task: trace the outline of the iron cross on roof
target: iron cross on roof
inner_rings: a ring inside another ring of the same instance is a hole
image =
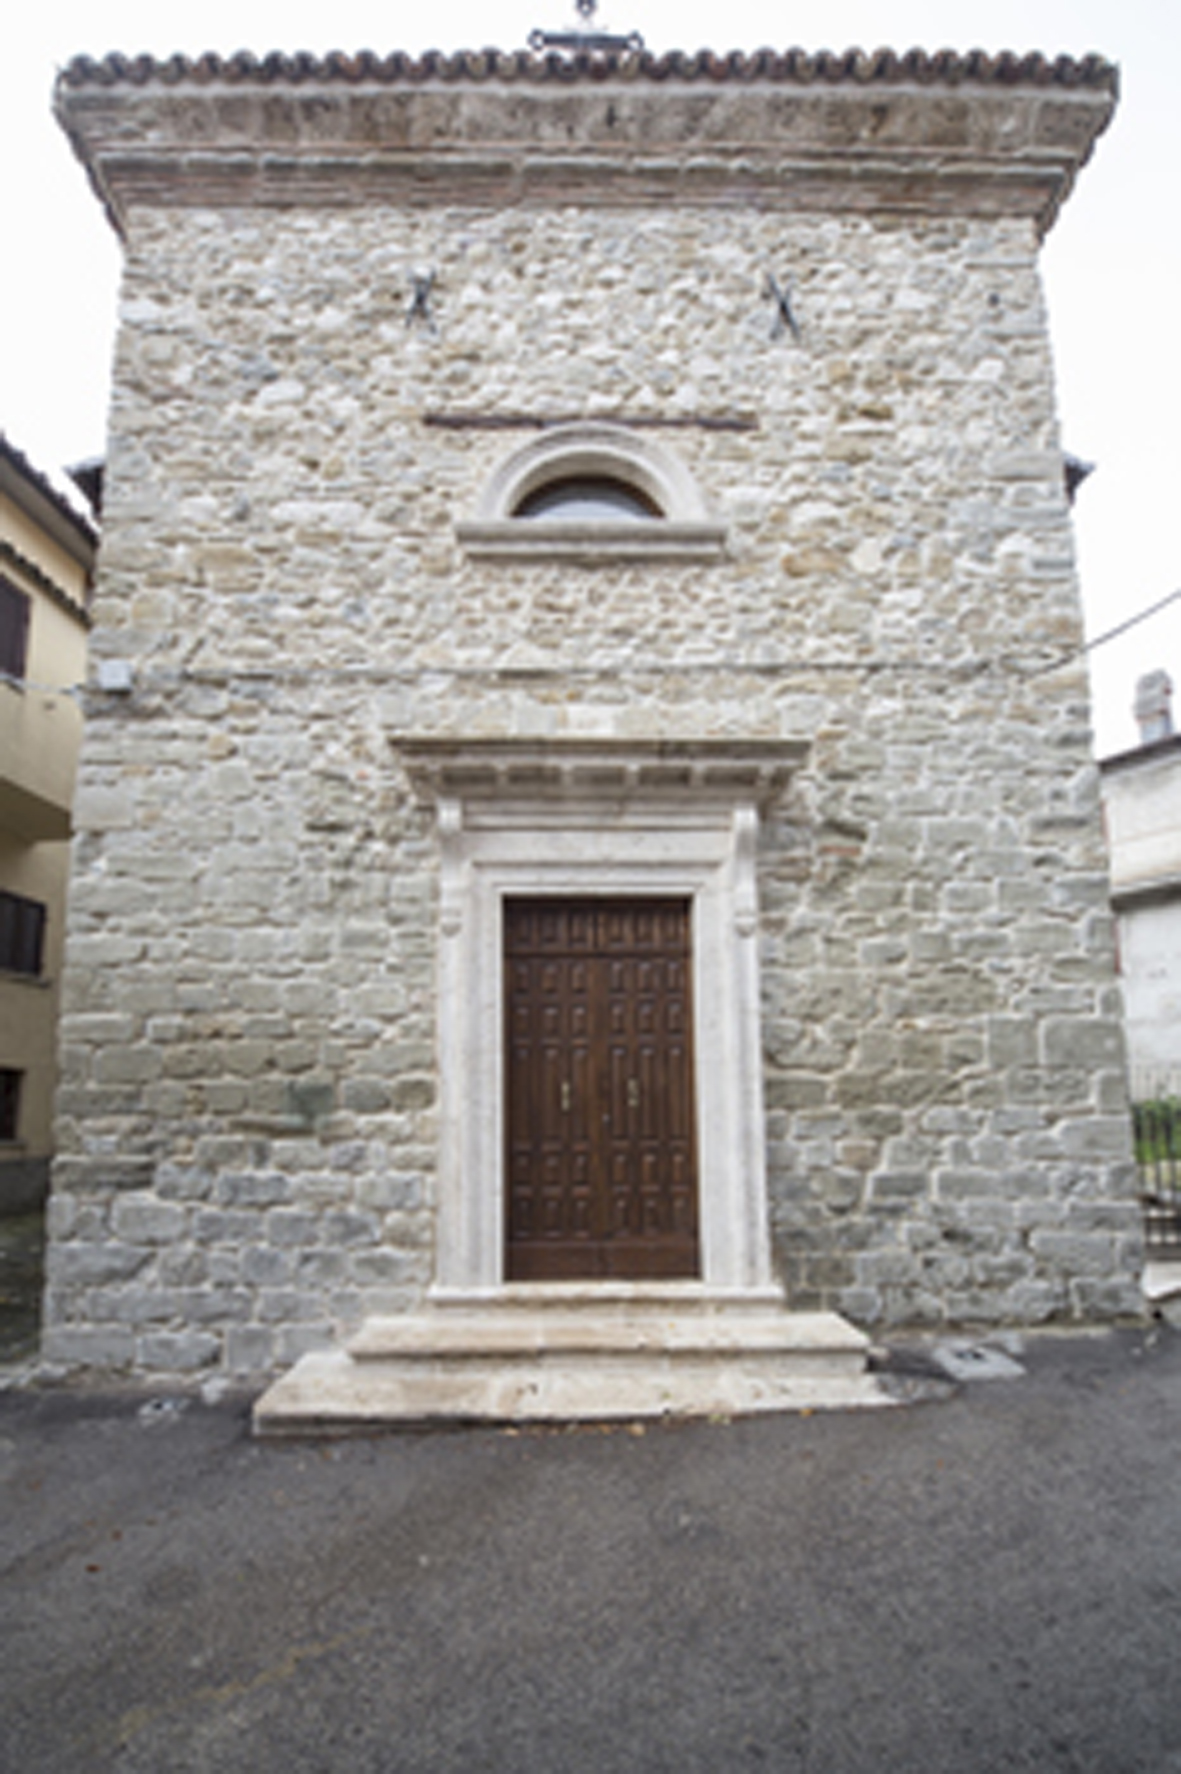
[[[528,45],[534,52],[550,49],[601,52],[641,52],[645,46],[641,33],[616,34],[591,28],[597,10],[598,0],[575,0],[576,12],[586,28],[569,31],[550,31],[535,29],[528,35]]]

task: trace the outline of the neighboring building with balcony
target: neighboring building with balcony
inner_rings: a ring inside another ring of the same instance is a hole
[[[98,535],[90,523],[0,433],[0,1214],[36,1207],[45,1197],[50,1152],[57,1021],[73,793],[81,730],[80,708],[72,692],[85,678],[90,593]]]

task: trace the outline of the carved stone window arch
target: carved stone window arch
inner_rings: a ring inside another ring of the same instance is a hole
[[[683,559],[709,561],[720,557],[725,543],[725,526],[711,518],[695,481],[680,458],[649,437],[609,422],[581,422],[554,426],[517,449],[498,466],[482,490],[472,517],[456,525],[458,541],[473,558],[552,559],[582,561]],[[602,509],[573,515],[574,499],[546,498],[547,490],[581,487],[589,492],[587,502]],[[613,488],[620,510],[609,512]]]

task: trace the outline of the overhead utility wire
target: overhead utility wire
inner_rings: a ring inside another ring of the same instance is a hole
[[[1106,643],[1118,637],[1162,610],[1181,597],[1181,587],[1170,593],[1155,603],[1081,646],[1028,674],[1033,677],[1042,675],[1091,652]]]

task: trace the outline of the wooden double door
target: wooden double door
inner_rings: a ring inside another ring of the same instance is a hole
[[[692,1039],[690,902],[682,899],[535,898],[506,900],[504,914],[507,1102],[506,1273],[508,1280],[696,1277],[699,1263]]]

